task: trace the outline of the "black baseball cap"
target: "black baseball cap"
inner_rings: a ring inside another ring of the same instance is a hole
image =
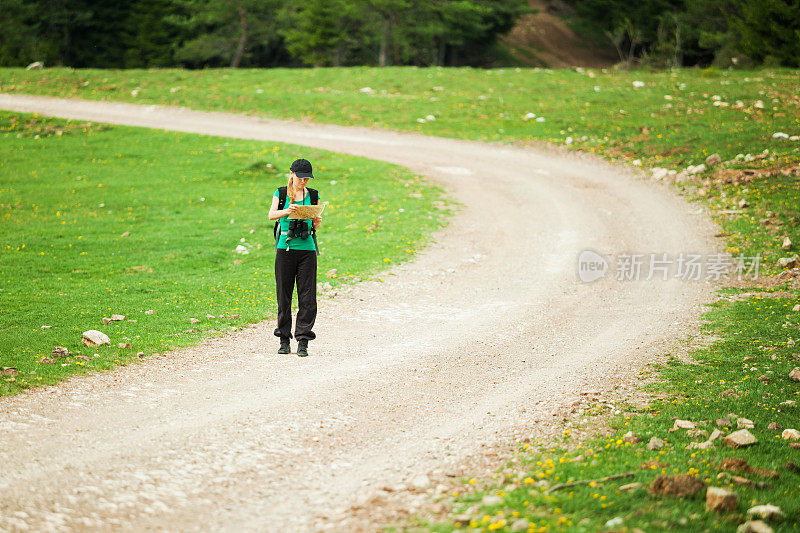
[[[295,173],[296,176],[300,178],[313,178],[312,169],[312,165],[308,160],[304,159],[297,159],[291,164],[290,170]]]

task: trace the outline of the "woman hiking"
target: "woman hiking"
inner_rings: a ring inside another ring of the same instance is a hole
[[[292,315],[291,304],[295,281],[297,286],[298,306],[294,335],[298,342],[297,355],[302,357],[308,355],[308,341],[317,338],[313,330],[317,312],[316,293],[318,251],[315,232],[321,225],[322,221],[321,217],[312,218],[309,225],[309,219],[290,219],[289,215],[295,212],[298,205],[313,205],[319,203],[318,191],[305,186],[313,176],[311,163],[305,159],[297,159],[292,163],[287,186],[278,188],[274,193],[269,213],[269,220],[276,220],[276,244],[275,271],[278,313],[277,318],[278,322],[274,334],[280,338],[279,354],[291,354],[290,344]]]

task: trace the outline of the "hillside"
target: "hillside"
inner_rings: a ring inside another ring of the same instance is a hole
[[[543,0],[530,0],[530,7],[537,12],[522,16],[517,24],[500,42],[512,57],[522,65],[561,68],[576,66],[599,68],[612,66],[617,60],[617,56],[612,46],[604,49],[584,43],[579,35],[572,30],[559,15],[554,2]]]

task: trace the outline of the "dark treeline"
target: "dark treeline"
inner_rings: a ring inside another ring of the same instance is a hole
[[[511,29],[522,14],[530,11],[526,0],[0,0],[0,66],[23,65],[39,60],[50,66],[138,68],[143,67],[238,67],[376,65],[454,65],[493,66],[499,62],[498,37]],[[548,6],[572,22],[579,35],[590,42],[615,47],[622,63],[651,65],[657,67],[710,65],[750,67],[758,64],[800,66],[800,0],[551,0]]]
[[[180,66],[192,68],[209,67],[384,65],[491,65],[497,37],[511,29],[520,15],[528,11],[527,0],[102,0],[0,0],[0,65],[25,65],[36,60],[51,66],[134,68]]]
[[[580,33],[598,42],[610,42],[615,46],[622,62],[647,64],[657,67],[711,65],[748,67],[762,64],[792,67],[800,66],[800,0],[559,0],[553,3],[561,10],[563,15],[576,21]]]

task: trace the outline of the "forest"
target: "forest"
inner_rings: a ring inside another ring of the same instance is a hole
[[[38,60],[49,66],[110,68],[328,66],[360,65],[381,66],[393,65],[494,67],[509,64],[500,39],[532,9],[526,0],[130,0],[0,0],[0,66],[23,66]],[[647,64],[658,68],[712,64],[746,67],[760,65],[797,66],[800,55],[800,2],[795,0],[553,0],[545,6],[568,22],[588,45],[615,47],[622,65]]]

